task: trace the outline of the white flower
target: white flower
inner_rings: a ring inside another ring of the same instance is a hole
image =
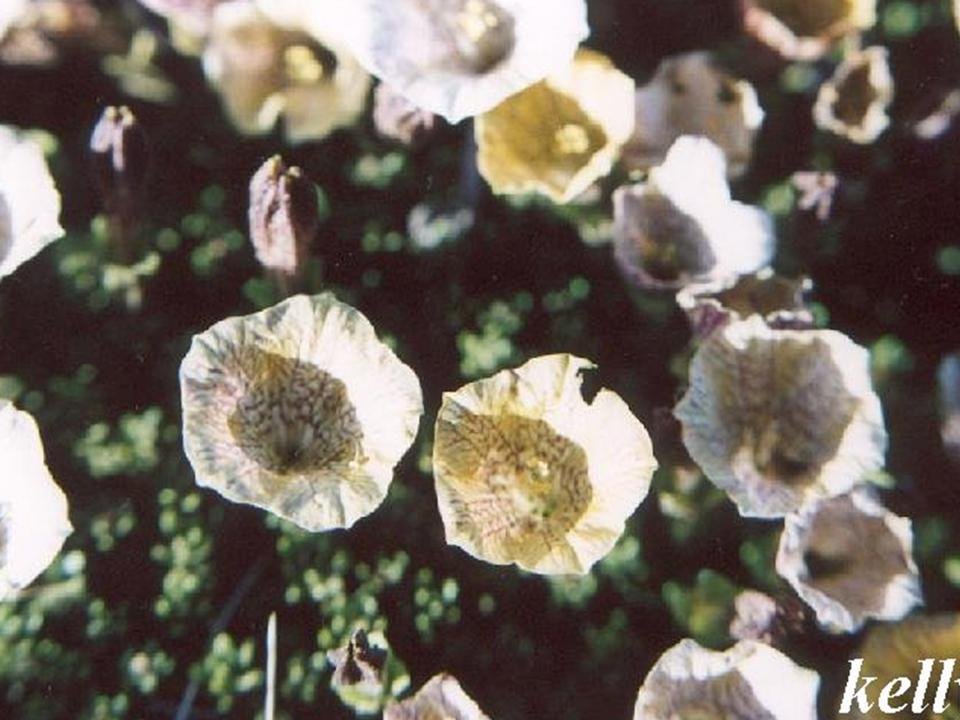
[[[813,110],[814,118],[817,126],[860,144],[869,144],[878,138],[888,126],[890,121],[886,111],[893,99],[893,81],[888,64],[886,47],[871,47],[849,56],[837,69],[832,79],[821,86]]]
[[[68,516],[67,499],[52,477],[45,463],[43,446],[36,423],[28,413],[18,410],[8,401],[0,400],[0,600],[10,599],[42,573],[55,558],[72,529]]]
[[[776,248],[771,218],[762,210],[733,200],[727,182],[723,152],[708,139],[686,136],[677,140],[669,151],[663,164],[651,170],[646,182],[620,188],[614,193],[615,255],[626,276],[643,288],[677,288],[695,282],[715,282],[725,285],[733,284],[738,275],[754,272],[769,263]]]
[[[443,116],[452,123],[491,109],[505,99],[569,64],[579,43],[588,35],[585,0],[350,0],[337,7],[338,30],[346,34],[350,48],[368,72],[389,83],[419,107]]]
[[[435,676],[422,687],[413,698],[388,705],[384,712],[384,720],[490,720],[475,702],[465,692],[458,681],[451,675],[444,673]]]
[[[16,129],[0,125],[0,279],[9,274],[65,233],[59,223],[60,197],[50,173],[40,146]]]

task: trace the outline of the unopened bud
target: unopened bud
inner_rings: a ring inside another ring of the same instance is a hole
[[[112,213],[119,212],[132,217],[135,205],[144,187],[148,166],[148,148],[145,133],[129,108],[108,106],[103,112],[93,131],[90,141],[95,181],[107,211]]]
[[[373,684],[382,682],[382,676],[388,654],[385,649],[371,645],[366,633],[361,629],[356,629],[345,647],[328,652],[328,660],[334,665],[333,684],[341,687],[357,685],[362,683]]]
[[[249,213],[250,235],[258,261],[267,269],[289,276],[298,276],[301,272],[319,228],[319,211],[316,190],[313,184],[298,167],[287,167],[279,156],[273,156],[264,163],[251,179]]]
[[[381,82],[376,89],[374,96],[373,118],[375,127],[379,134],[407,145],[419,144],[431,134],[435,126],[436,120],[434,114],[415,105],[389,85]]]

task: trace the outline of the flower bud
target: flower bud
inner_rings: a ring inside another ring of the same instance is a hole
[[[107,106],[103,112],[92,133],[89,145],[93,161],[94,179],[106,209],[110,213],[119,212],[131,215],[144,186],[148,167],[148,150],[145,132],[127,106]]]
[[[250,235],[258,261],[267,269],[294,277],[300,273],[319,228],[319,212],[316,192],[313,184],[298,167],[287,167],[279,156],[273,156],[264,163],[251,179],[249,213]]]

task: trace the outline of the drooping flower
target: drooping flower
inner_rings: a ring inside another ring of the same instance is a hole
[[[726,179],[723,152],[708,139],[685,136],[677,140],[671,148],[663,164],[653,169],[645,182],[619,188],[614,194],[614,247],[617,260],[627,278],[642,288],[679,288],[692,283],[732,284],[739,275],[755,272],[769,263],[774,253],[775,241],[771,218],[762,210],[733,200]]]
[[[718,67],[708,52],[691,52],[668,58],[662,61],[650,81],[636,91],[636,123],[632,137],[623,150],[623,164],[629,168],[645,170],[662,163],[674,142],[683,135],[705,136],[721,148],[726,158],[728,175],[741,176],[751,161],[754,140],[764,117],[752,85],[746,81],[736,79]]]
[[[954,691],[940,698],[942,704],[948,704],[947,713],[936,702],[941,673],[948,661],[960,658],[960,613],[947,613],[931,616],[915,615],[896,623],[877,623],[869,629],[861,646],[853,654],[853,658],[863,659],[859,677],[876,677],[871,686],[879,690],[898,678],[908,678],[912,692],[888,705],[909,705],[896,712],[887,714],[876,701],[876,695],[871,693],[869,710],[861,712],[859,702],[853,702],[850,713],[846,717],[863,720],[941,720],[952,717],[956,710]],[[911,708],[917,695],[921,696],[918,711],[914,713]],[[924,692],[918,692],[922,682]]]
[[[634,712],[634,720],[676,720],[680,718],[735,718],[747,720],[813,720],[817,718],[816,703],[819,681],[817,673],[799,666],[781,652],[760,642],[744,640],[723,653],[705,649],[693,640],[686,638],[663,654],[648,674],[639,691]]]
[[[568,65],[579,43],[588,35],[585,0],[355,0],[338,7],[338,28],[348,39],[348,45],[367,71],[394,87],[418,107],[440,115],[451,123],[485,112],[512,95]]]
[[[195,337],[180,369],[185,451],[200,485],[210,487],[228,499],[264,508],[312,532],[348,526],[371,512],[384,500],[394,467],[414,439],[423,407],[418,379],[376,335],[373,327],[360,312],[327,293],[311,297],[299,295],[251,316],[225,319]]]
[[[877,139],[889,125],[890,120],[886,111],[893,98],[893,82],[888,65],[886,49],[878,46],[865,49],[850,56],[839,66],[831,80],[821,85],[813,111],[814,119],[818,127],[846,138],[855,143],[868,144]]]
[[[813,287],[809,278],[787,278],[777,275],[768,267],[756,273],[742,276],[730,287],[726,288],[709,285],[691,285],[680,290],[676,297],[677,302],[687,315],[696,338],[701,340],[723,324],[759,314],[770,327],[800,329],[813,327],[813,316],[803,297]]]
[[[411,698],[398,703],[392,703],[384,709],[384,720],[491,720],[483,712],[474,700],[468,696],[458,681],[451,675],[443,673],[433,677]]]
[[[876,21],[876,0],[742,0],[744,27],[749,34],[784,57],[793,60],[815,60],[822,56],[843,36],[870,29]]]
[[[267,133],[282,118],[286,137],[293,143],[322,139],[335,130],[353,124],[364,109],[370,84],[369,76],[328,30],[321,7],[306,9],[290,5],[290,0],[230,0],[215,7],[203,62],[208,79],[219,93],[227,114],[238,130],[249,135]]]
[[[32,416],[5,400],[0,400],[0,601],[11,599],[44,571],[55,558],[72,529],[68,516],[68,505],[66,497],[51,475],[45,463],[43,446],[37,425]]]
[[[40,146],[20,131],[7,126],[0,126],[0,279],[11,273],[45,247],[65,234],[59,222],[61,200]]]
[[[757,315],[729,324],[712,333],[698,348],[689,368],[689,388],[673,412],[682,424],[683,440],[691,456],[714,483],[730,495],[744,517],[781,517],[798,509],[809,499],[837,496],[850,490],[867,473],[883,465],[887,439],[880,402],[872,387],[868,352],[844,335],[832,330],[780,330],[771,328]]]
[[[938,394],[938,401],[941,423],[941,437],[945,450],[952,461],[960,466],[960,353],[954,353],[943,358],[940,363],[937,372]]]
[[[478,558],[496,564],[515,563],[526,570],[546,574],[582,574],[612,549],[629,517],[648,492],[651,477],[657,466],[648,433],[617,394],[602,389],[588,405],[581,394],[581,371],[592,366],[589,361],[568,355],[550,355],[533,359],[517,369],[505,370],[446,394],[437,419],[433,462],[439,506],[448,541]]]
[[[542,193],[558,203],[568,202],[588,189],[594,182],[608,174],[633,128],[634,82],[618,70],[606,56],[584,49],[578,51],[572,64],[506,100],[475,119],[478,170],[497,194]]]
[[[777,570],[815,612],[821,625],[832,631],[855,632],[869,619],[898,620],[922,601],[917,567],[912,557],[912,533],[910,521],[888,511],[862,488],[846,495],[809,503],[796,513],[787,516],[776,559]]]

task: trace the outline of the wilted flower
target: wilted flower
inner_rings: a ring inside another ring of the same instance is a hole
[[[941,436],[944,447],[951,460],[960,465],[960,353],[954,353],[942,359],[938,368],[937,377],[939,396],[939,408],[941,419]]]
[[[59,223],[60,196],[48,169],[41,147],[18,130],[7,126],[0,126],[0,279],[12,273],[18,267],[65,233]]]
[[[417,378],[376,335],[369,321],[358,311],[327,294],[310,297],[299,295],[251,316],[225,319],[194,338],[180,369],[185,449],[200,484],[212,488],[228,499],[263,507],[311,532],[349,526],[381,504],[393,475],[393,468],[414,439],[422,409],[422,398]]]
[[[636,123],[632,138],[623,149],[623,164],[632,169],[646,169],[663,162],[669,149],[678,138],[684,135],[705,136],[721,148],[725,154],[729,176],[738,176],[745,171],[751,160],[754,140],[764,116],[753,87],[746,81],[736,79],[716,66],[708,52],[692,52],[664,59],[649,82],[636,91]]]
[[[808,278],[785,278],[776,274],[768,267],[756,273],[742,276],[729,288],[717,288],[710,285],[691,285],[681,290],[676,297],[678,304],[686,313],[696,338],[702,339],[727,322],[735,321],[757,314],[771,327],[800,329],[813,327],[813,317],[803,297],[813,286]]]
[[[875,677],[869,695],[873,701],[881,689],[897,678],[909,678],[909,688],[917,688],[925,681],[924,693],[920,693],[920,706],[915,713],[909,707],[898,713],[884,712],[879,703],[871,702],[872,708],[865,713],[860,711],[859,702],[853,702],[850,713],[846,717],[862,720],[888,720],[893,717],[902,720],[941,720],[953,717],[955,713],[954,697],[946,698],[946,688],[940,691],[941,673],[949,662],[951,673],[960,655],[960,614],[951,613],[930,616],[914,615],[900,622],[876,624],[869,629],[861,646],[853,655],[863,659],[858,677]],[[947,704],[948,713],[937,707],[936,698],[942,691],[941,703]],[[913,704],[910,699],[914,692],[899,699],[896,706],[905,702]]]
[[[452,124],[491,109],[505,99],[568,65],[580,41],[588,35],[585,0],[356,0],[338,7],[338,29],[349,37],[349,47],[367,70],[408,97],[414,105],[440,115]]]
[[[522,366],[467,385],[454,392],[446,393],[437,419],[433,461],[440,512],[448,541],[480,559],[497,564],[515,563],[526,570],[547,574],[582,574],[611,550],[623,531],[625,521],[644,498],[657,465],[647,431],[617,394],[602,389],[589,405],[580,393],[582,369],[593,367],[589,361],[569,355],[550,355],[533,359]]]
[[[805,171],[797,171],[791,177],[791,184],[800,194],[797,204],[798,208],[805,211],[815,210],[817,219],[823,222],[828,219],[832,208],[834,196],[838,186],[837,176],[831,172]]]
[[[72,530],[68,517],[67,499],[52,477],[45,463],[43,446],[36,423],[29,414],[14,407],[9,401],[0,400],[0,601],[11,599],[45,570],[54,559]]]
[[[634,712],[634,720],[676,720],[680,718],[735,718],[747,720],[815,720],[819,676],[813,671],[800,667],[784,654],[760,642],[744,640],[723,653],[705,649],[693,640],[686,638],[663,654],[649,673],[639,691]]]
[[[851,489],[866,473],[883,465],[887,438],[879,399],[871,386],[868,352],[839,332],[828,330],[772,330],[759,315],[744,320],[729,323],[711,334],[699,347],[690,365],[689,389],[673,411],[682,424],[684,445],[709,478],[735,500],[742,516],[778,518],[801,507],[809,499],[839,495]]]
[[[559,204],[568,202],[588,189],[592,183],[608,174],[633,128],[634,82],[618,70],[605,55],[584,49],[578,51],[572,64],[506,100],[475,120],[478,170],[497,194],[543,193]]]
[[[653,169],[645,182],[620,188],[614,193],[615,253],[620,266],[630,280],[642,288],[678,288],[693,283],[732,284],[738,275],[754,272],[768,264],[774,254],[775,242],[771,218],[760,209],[732,200],[726,179],[723,152],[706,138],[682,137],[674,143],[662,165]]]
[[[363,111],[371,80],[353,57],[325,32],[321,7],[307,9],[290,5],[289,0],[232,0],[216,6],[203,61],[207,77],[219,93],[227,113],[240,132],[251,134],[268,133],[282,116],[287,137],[292,143],[322,139],[338,128],[351,125]]]
[[[887,50],[882,47],[871,47],[849,56],[837,69],[831,80],[821,85],[813,111],[815,121],[818,127],[844,137],[853,142],[863,144],[871,143],[888,127],[890,120],[886,111],[893,98],[893,83],[887,60]]]
[[[435,676],[420,689],[414,697],[401,702],[388,705],[384,712],[384,720],[490,720],[473,700],[468,696],[459,683],[453,676],[444,673]]]
[[[417,145],[430,135],[434,128],[436,121],[435,115],[431,112],[418,107],[392,86],[385,83],[380,83],[374,93],[373,119],[375,128],[380,135],[407,145]]]
[[[793,60],[814,60],[822,56],[843,36],[871,28],[876,21],[876,0],[741,0],[745,30],[760,41],[784,57]]]
[[[888,511],[866,491],[861,489],[839,497],[808,503],[796,513],[787,516],[776,560],[777,570],[815,612],[821,625],[832,631],[855,632],[869,619],[898,620],[922,601],[917,567],[912,558],[912,533],[910,521]]]
[[[293,278],[302,271],[319,228],[319,210],[316,190],[313,184],[298,167],[288,168],[279,156],[273,156],[264,163],[251,179],[249,191],[249,219],[250,235],[258,261],[266,268]]]
[[[386,642],[381,633],[374,633],[371,638],[363,629],[356,629],[345,646],[327,652],[327,658],[334,668],[331,680],[331,685],[345,703],[359,712],[374,713],[381,709],[385,693],[384,682],[385,668],[389,652],[386,648]]]

